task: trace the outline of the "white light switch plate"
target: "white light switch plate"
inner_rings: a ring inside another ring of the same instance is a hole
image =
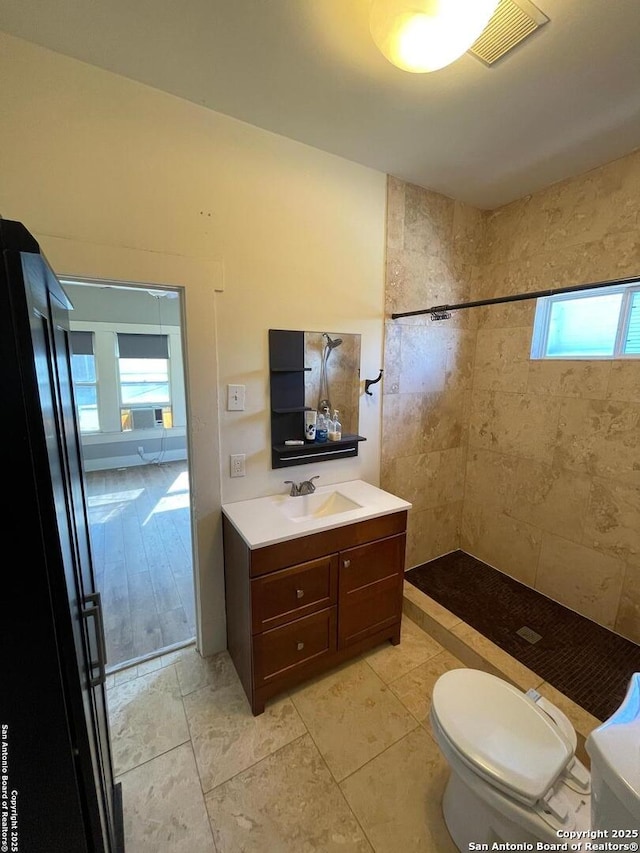
[[[245,385],[234,385],[228,384],[227,407],[227,411],[244,411],[245,407]]]

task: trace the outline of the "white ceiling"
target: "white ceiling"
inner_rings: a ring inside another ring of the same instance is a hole
[[[483,208],[492,208],[624,155],[640,147],[640,0],[536,0],[551,22],[490,69],[468,54],[452,65],[433,74],[415,75],[395,69],[377,52],[368,31],[368,0],[71,0],[0,0],[0,29],[68,55],[237,118]]]

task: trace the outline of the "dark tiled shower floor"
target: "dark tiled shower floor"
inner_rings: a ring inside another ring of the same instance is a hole
[[[625,695],[631,674],[640,671],[640,646],[582,616],[461,551],[457,551],[407,571],[405,579],[459,617],[598,719],[605,720],[618,708]],[[525,625],[543,637],[532,645],[515,632]]]

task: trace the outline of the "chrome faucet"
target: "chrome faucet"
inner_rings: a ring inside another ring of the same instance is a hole
[[[290,495],[291,497],[307,495],[313,493],[316,488],[313,482],[314,479],[319,479],[319,474],[306,481],[303,481],[297,485],[294,481],[284,481],[286,484],[291,484]]]

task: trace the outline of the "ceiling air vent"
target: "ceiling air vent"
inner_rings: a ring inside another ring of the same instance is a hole
[[[471,47],[468,52],[490,67],[511,50],[549,21],[548,17],[527,0],[501,0],[489,23],[481,35]]]

